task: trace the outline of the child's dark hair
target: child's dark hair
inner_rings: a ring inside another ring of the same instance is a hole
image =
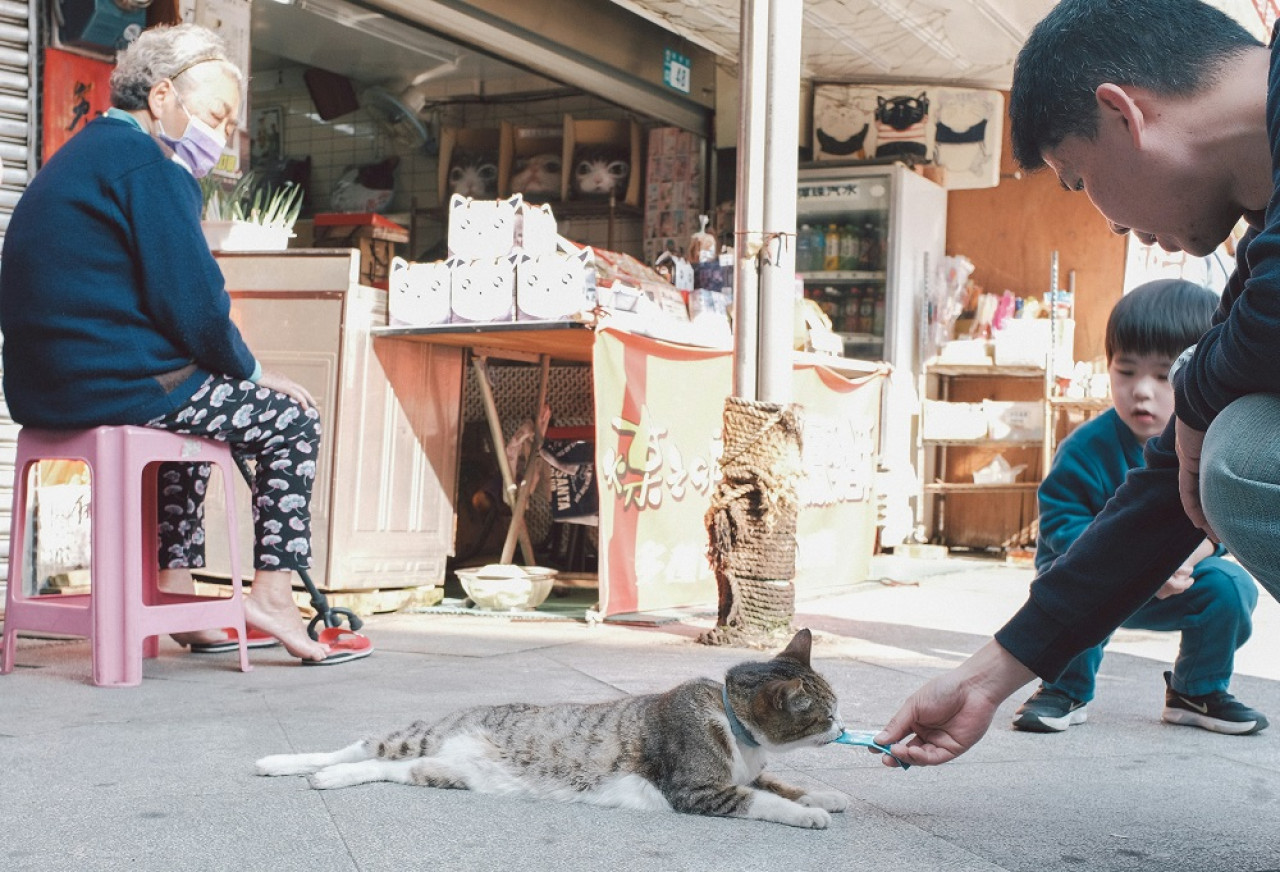
[[[1175,357],[1198,340],[1210,326],[1219,301],[1214,293],[1201,285],[1178,279],[1162,279],[1143,284],[1122,297],[1112,310],[1106,327],[1105,348],[1108,364],[1117,354],[1159,354]]]

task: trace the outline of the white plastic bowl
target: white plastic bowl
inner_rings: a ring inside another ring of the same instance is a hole
[[[534,566],[530,567],[505,564],[491,564],[481,567],[454,570],[469,598],[473,601],[478,609],[488,611],[525,611],[535,609],[548,598],[558,574],[557,570]]]

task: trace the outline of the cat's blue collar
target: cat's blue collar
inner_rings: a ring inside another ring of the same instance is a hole
[[[734,712],[730,703],[726,684],[722,688],[722,696],[723,704],[731,730],[736,739],[748,747],[759,747],[760,743],[750,734]]]

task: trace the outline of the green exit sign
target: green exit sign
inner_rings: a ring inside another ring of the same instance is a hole
[[[689,58],[670,49],[664,50],[663,78],[664,84],[684,94],[690,94],[691,64]]]

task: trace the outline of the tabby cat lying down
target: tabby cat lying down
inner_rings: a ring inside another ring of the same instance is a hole
[[[256,761],[257,774],[271,776],[309,774],[311,787],[326,789],[380,781],[645,810],[666,810],[772,821],[799,827],[826,828],[832,813],[846,810],[847,796],[836,792],[811,792],[786,785],[764,774],[766,753],[825,745],[843,731],[834,691],[810,666],[811,633],[802,629],[781,653],[769,661],[743,663],[729,669],[724,683],[696,678],[666,692],[592,704],[480,706],[457,712],[432,725],[420,721],[383,738],[360,741],[336,752],[271,755]]]

